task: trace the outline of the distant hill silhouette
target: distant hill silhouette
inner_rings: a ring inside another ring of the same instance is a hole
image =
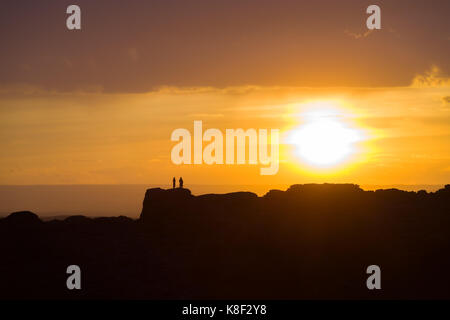
[[[167,189],[153,188],[146,191],[140,218],[136,220],[125,217],[89,218],[82,216],[72,216],[62,220],[41,221],[38,216],[30,212],[16,212],[0,220],[0,240],[1,264],[0,298],[71,298],[208,299],[226,298],[233,299],[411,299],[450,298],[450,185],[433,193],[390,190],[365,191],[355,184],[307,184],[291,186],[287,191],[271,190],[261,198],[250,192],[242,192],[194,196],[188,189]],[[80,265],[82,272],[82,291],[70,291],[66,289],[66,267],[72,264]],[[369,291],[366,287],[366,267],[372,264],[380,265],[382,274],[382,290]]]
[[[29,211],[19,211],[21,212],[16,212],[12,213],[8,216],[1,220],[0,221],[1,222],[10,226],[27,227],[32,227],[41,224],[42,222],[37,215]]]

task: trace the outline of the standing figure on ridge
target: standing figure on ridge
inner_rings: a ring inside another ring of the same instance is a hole
[[[179,187],[182,188],[183,188],[183,181],[182,177],[180,177],[179,182]]]
[[[177,178],[173,177],[173,189],[175,189],[176,185],[176,179]]]

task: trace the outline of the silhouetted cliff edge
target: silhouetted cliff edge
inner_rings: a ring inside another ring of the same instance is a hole
[[[431,298],[450,299],[450,226],[450,185],[434,193],[391,190],[365,191],[353,184],[292,185],[287,191],[273,190],[261,197],[249,192],[193,196],[188,189],[150,189],[146,191],[140,218],[136,220],[124,217],[90,218],[79,216],[45,222],[32,212],[16,212],[0,221],[0,251],[2,255],[0,274],[6,275],[0,283],[0,298],[89,298],[186,299],[208,298],[247,299],[380,299],[408,299]],[[78,264],[83,272],[82,291],[68,291],[65,285],[67,265]],[[378,264],[382,271],[382,290],[370,291],[365,286],[367,265]]]
[[[413,212],[422,209],[429,211],[441,211],[450,208],[450,185],[446,185],[445,188],[433,193],[427,193],[426,191],[410,192],[394,189],[371,191],[365,191],[355,184],[299,184],[290,186],[286,191],[276,190],[271,190],[262,197],[250,192],[237,192],[225,194],[208,194],[197,196],[192,195],[190,190],[182,188],[170,189],[153,188],[146,191],[139,220],[145,224],[155,223],[162,220],[207,215],[205,222],[209,222],[207,218],[225,215],[231,218],[242,218],[251,214],[272,215],[282,215],[293,210],[299,219],[306,213],[310,215],[314,211],[324,211],[329,213],[356,214],[359,209],[362,216],[367,215],[371,212],[383,209],[377,213],[382,216],[391,210],[393,215],[409,210]]]

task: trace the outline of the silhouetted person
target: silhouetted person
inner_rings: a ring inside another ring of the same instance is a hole
[[[175,189],[176,185],[176,179],[177,178],[173,177],[173,189]]]
[[[179,187],[182,188],[183,188],[183,181],[182,177],[180,177],[179,182]]]

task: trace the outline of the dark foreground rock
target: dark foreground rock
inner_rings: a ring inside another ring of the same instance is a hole
[[[262,197],[248,192],[194,196],[186,189],[150,189],[146,192],[140,219],[134,220],[126,217],[90,218],[79,216],[44,222],[31,212],[18,212],[0,220],[0,251],[2,255],[0,266],[0,298],[108,298],[173,299],[221,298],[238,299],[314,299],[318,298],[361,299],[387,299],[450,298],[450,186],[433,193],[393,190],[363,191],[356,185],[295,185],[284,191],[272,190]],[[373,264],[380,265],[382,274],[382,290],[369,291],[366,287],[366,267]],[[82,271],[82,291],[66,289],[66,267],[73,264],[79,265]]]

